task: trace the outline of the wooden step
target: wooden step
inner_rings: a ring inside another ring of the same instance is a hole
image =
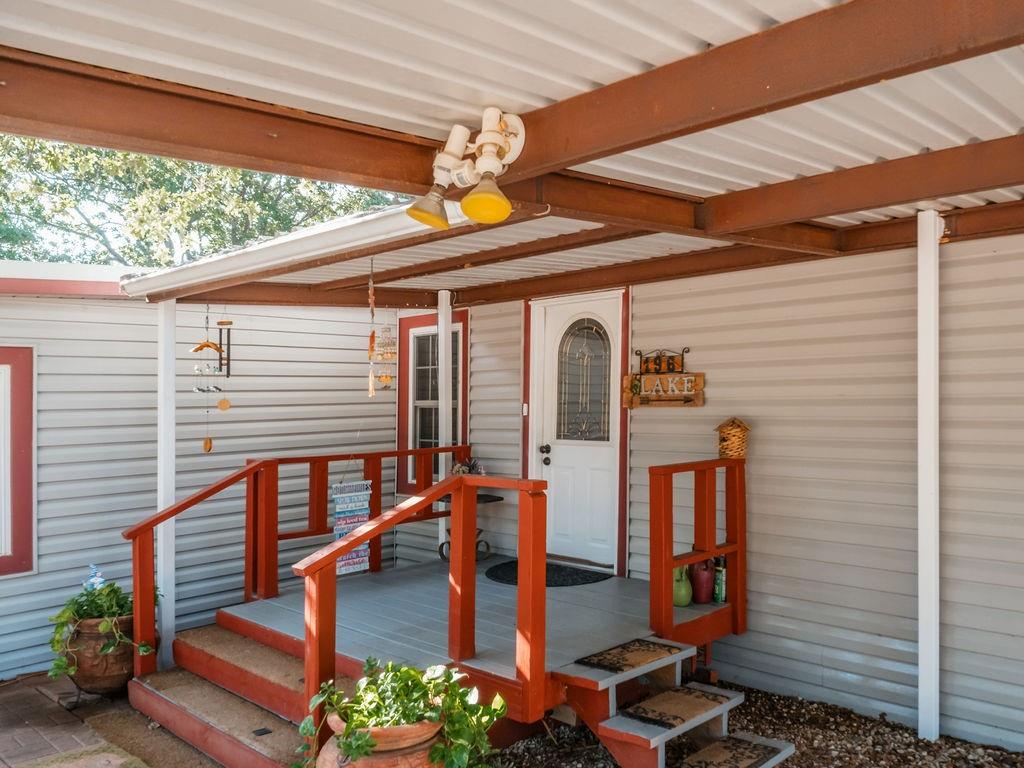
[[[737,732],[724,739],[713,742],[695,753],[688,756],[679,764],[679,768],[770,768],[779,764],[792,755],[795,750],[794,745],[788,742],[764,738],[752,734]]]
[[[743,702],[743,693],[697,683],[690,683],[685,686],[663,691],[623,709],[616,715],[600,723],[596,732],[603,742],[614,741],[628,743],[642,748],[657,749],[663,753],[665,743],[675,737],[706,724],[714,736],[721,737],[726,736],[728,712]]]
[[[623,656],[620,663],[610,663],[605,669],[578,660],[552,671],[552,676],[568,685],[598,691],[613,690],[616,685],[671,666],[675,666],[675,674],[670,676],[669,685],[679,685],[682,661],[696,655],[696,647],[650,636],[619,645],[584,658],[605,657],[604,661],[613,660],[618,656]]]
[[[284,718],[298,723],[305,717],[307,710],[303,681],[303,662],[299,659],[244,636],[215,625],[211,625],[179,632],[173,644],[175,664]]]
[[[132,706],[176,735],[228,768],[278,768],[291,765],[296,759],[295,751],[302,741],[294,724],[183,669],[171,669],[131,680],[129,684],[129,699]]]

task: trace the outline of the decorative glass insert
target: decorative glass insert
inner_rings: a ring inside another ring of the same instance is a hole
[[[596,320],[589,317],[576,321],[567,329],[560,342],[558,355],[557,406],[557,440],[608,441],[610,420],[611,346],[607,330]]]

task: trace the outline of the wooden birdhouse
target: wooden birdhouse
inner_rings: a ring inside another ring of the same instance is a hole
[[[740,419],[733,417],[720,424],[715,428],[719,435],[719,458],[746,458],[750,427]]]

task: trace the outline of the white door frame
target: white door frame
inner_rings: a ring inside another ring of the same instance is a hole
[[[545,334],[546,330],[545,314],[539,310],[555,305],[578,303],[582,301],[614,299],[617,303],[616,317],[621,319],[625,289],[615,289],[607,291],[566,295],[548,298],[530,300],[529,305],[530,319],[529,348],[525,352],[530,364],[528,423],[528,438],[531,444],[527,446],[528,466],[527,477],[540,477],[540,454],[536,447],[537,440],[542,431],[543,408],[541,407]],[[619,348],[612,350],[610,413],[610,433],[617,456],[621,448],[622,436],[618,412],[621,407],[622,351],[630,340],[622,337],[621,323],[608,331],[619,337]],[[617,492],[622,482],[620,462],[616,460],[614,470],[615,486]],[[618,573],[620,568],[618,546],[615,546],[612,573]],[[614,534],[618,539],[618,529],[621,522],[617,513]]]

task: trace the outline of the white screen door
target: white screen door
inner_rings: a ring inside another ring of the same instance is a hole
[[[531,388],[531,476],[548,480],[548,554],[581,560],[603,567],[614,567],[617,545],[618,478],[621,345],[621,293],[574,297],[533,304],[531,323],[536,332],[532,340],[531,365],[534,378]]]

